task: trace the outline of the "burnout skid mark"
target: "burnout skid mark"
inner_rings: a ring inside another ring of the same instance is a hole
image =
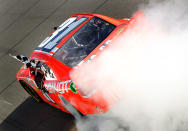
[[[53,82],[45,83],[44,85],[47,90],[51,93],[55,92],[56,91],[60,93],[68,93],[68,84],[71,83],[71,80],[66,80],[68,81],[58,82]]]

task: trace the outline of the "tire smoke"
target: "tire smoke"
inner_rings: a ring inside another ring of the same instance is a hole
[[[146,18],[148,25],[143,24],[143,20],[139,19],[135,26],[127,29],[123,34],[121,38],[116,41],[112,40],[113,44],[94,60],[87,64],[85,64],[78,70],[73,71],[71,75],[77,85],[86,89],[89,87],[94,89],[95,87],[101,88],[105,87],[116,92],[115,95],[119,95],[121,97],[117,103],[106,113],[102,115],[88,117],[87,120],[82,120],[78,121],[77,126],[78,130],[87,131],[87,130],[112,131],[124,131],[122,130],[131,131],[188,131],[188,50],[188,10],[186,6],[188,2],[181,0],[174,0],[172,1],[165,1],[158,3],[150,2],[150,4],[142,10]],[[109,97],[104,91],[104,97]]]

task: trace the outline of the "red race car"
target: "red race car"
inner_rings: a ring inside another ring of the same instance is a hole
[[[85,13],[79,14],[74,14],[62,24],[58,27],[54,27],[54,32],[49,35],[32,53],[30,58],[20,55],[13,57],[24,63],[24,64],[18,72],[16,76],[18,81],[21,85],[27,92],[30,95],[38,102],[43,101],[55,107],[60,109],[65,112],[70,113],[74,115],[79,114],[85,115],[102,113],[108,111],[110,106],[100,94],[100,90],[90,91],[87,93],[82,92],[75,84],[71,79],[69,73],[73,68],[81,66],[82,63],[86,63],[92,60],[95,56],[100,54],[108,45],[113,44],[113,39],[117,39],[126,29],[133,21],[135,21],[134,17],[131,19],[123,19],[119,20],[105,16],[97,14]],[[96,100],[92,99],[96,95],[99,99]],[[139,16],[143,14],[138,13],[134,16]]]

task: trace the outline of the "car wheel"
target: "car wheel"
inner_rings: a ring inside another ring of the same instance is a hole
[[[20,81],[21,86],[25,89],[27,93],[31,95],[34,100],[38,102],[43,102],[43,101],[36,91],[30,86],[25,82],[24,81]]]

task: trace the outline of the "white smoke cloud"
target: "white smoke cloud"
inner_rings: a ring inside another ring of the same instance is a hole
[[[80,69],[72,72],[73,79],[79,87],[83,87],[85,89],[91,88],[93,89],[97,87],[102,88],[106,87],[110,90],[115,91],[117,95],[121,96],[121,98],[110,110],[110,111],[102,115],[90,117],[86,120],[80,120],[77,124],[79,130],[85,131],[83,130],[116,131],[126,130],[135,131],[188,131],[188,47],[188,30],[187,26],[188,22],[188,12],[187,8],[188,2],[180,0],[172,1],[165,1],[156,4],[152,2],[146,7],[142,9],[146,18],[148,23],[145,26],[143,19],[139,19],[134,28],[129,28],[122,36],[119,40],[112,40],[113,44],[100,55],[96,60],[92,61],[88,64],[83,65]],[[109,98],[109,94],[103,91],[103,97]]]

